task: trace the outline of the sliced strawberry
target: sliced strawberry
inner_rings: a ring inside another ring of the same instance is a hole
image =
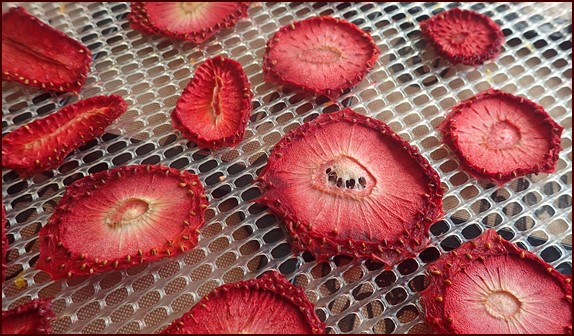
[[[5,209],[3,203],[3,199],[2,202],[2,216],[1,220],[2,228],[2,282],[3,282],[5,278],[6,262],[6,255],[8,248],[8,242],[6,234],[6,222],[7,224]]]
[[[188,40],[197,43],[201,43],[223,28],[233,27],[239,19],[247,15],[247,10],[249,6],[250,2],[131,2],[131,8],[130,21],[132,28],[148,33],[157,34],[179,39]]]
[[[561,147],[560,139],[563,128],[553,120],[541,106],[527,99],[494,89],[489,89],[467,100],[461,102],[455,106],[440,127],[444,137],[444,142],[452,148],[459,158],[464,168],[477,178],[489,178],[502,184],[518,176],[534,173],[544,172],[548,173],[554,171]]]
[[[334,99],[338,97],[348,88],[352,87],[361,81],[370,68],[374,66],[380,52],[369,33],[363,31],[353,24],[341,19],[325,16],[319,16],[295,22],[283,27],[268,41],[263,63],[263,68],[267,80],[317,94],[322,94]]]
[[[2,80],[15,81],[23,84],[59,92],[77,92],[85,82],[86,76],[89,71],[92,58],[90,50],[79,42],[53,28],[27,13],[23,7],[11,8],[7,13],[2,15]]]
[[[2,312],[2,334],[49,334],[52,330],[51,322],[55,317],[52,307],[51,300],[47,299],[36,299],[10,310]]]
[[[457,249],[442,257],[429,267],[430,286],[422,292],[422,302],[425,308],[426,319],[439,334],[451,333],[464,334],[526,334],[555,334],[572,332],[572,296],[571,278],[561,274],[533,253],[523,250],[499,236],[492,228],[475,240],[464,244]]]
[[[403,140],[384,123],[361,115],[348,108],[335,113],[323,114],[289,133],[275,146],[268,162],[258,179],[262,183],[263,195],[258,201],[285,219],[287,231],[294,238],[293,247],[295,251],[308,250],[320,260],[336,255],[346,255],[382,261],[390,265],[405,259],[427,246],[427,235],[430,225],[442,215],[442,190],[438,175],[416,149]]]
[[[233,60],[219,56],[207,60],[198,67],[193,78],[187,85],[177,103],[176,107],[172,113],[172,124],[174,128],[179,130],[188,139],[194,142],[203,148],[215,149],[235,145],[243,139],[245,128],[252,109],[251,102],[253,95],[247,78],[241,65]]]
[[[451,62],[455,64],[460,63],[468,65],[478,65],[495,58],[500,53],[504,38],[501,28],[487,16],[468,10],[463,10],[455,8],[434,16],[427,20],[421,22],[420,26],[423,34],[436,48],[440,55],[446,58]]]
[[[103,272],[112,269],[126,268],[141,263],[154,261],[179,254],[194,247],[197,243],[199,228],[204,224],[204,213],[207,203],[203,187],[196,175],[164,166],[136,165],[117,168],[101,172],[82,178],[69,186],[46,226],[40,230],[40,256],[36,267],[51,274],[54,279]]]
[[[315,313],[314,306],[306,297],[303,289],[293,285],[284,278],[280,273],[273,271],[265,274],[258,279],[223,285],[215,289],[195,305],[192,309],[160,333],[164,334],[320,334],[325,333],[325,324],[321,322]]]
[[[127,110],[127,105],[122,97],[115,95],[94,97],[79,101],[74,104],[66,106],[58,111],[42,119],[36,120],[19,128],[2,138],[2,166],[16,171],[20,176],[25,177],[43,172],[50,169],[57,168],[68,154],[89,140],[103,134],[106,127]]]

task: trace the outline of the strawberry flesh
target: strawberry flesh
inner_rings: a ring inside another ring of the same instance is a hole
[[[206,61],[198,67],[193,78],[186,87],[178,101],[176,107],[172,113],[172,124],[174,128],[179,130],[188,139],[194,142],[203,148],[216,149],[235,145],[243,139],[246,125],[252,109],[251,102],[253,95],[247,78],[241,65],[236,61],[219,56]]]
[[[37,299],[10,310],[2,312],[2,334],[49,334],[52,330],[51,322],[56,317],[52,309],[51,299]]]
[[[6,264],[6,255],[8,248],[8,242],[6,234],[6,222],[7,224],[5,209],[3,203],[2,204],[2,216],[1,220],[2,230],[2,282],[3,282],[5,278]]]
[[[89,71],[92,58],[90,50],[79,42],[44,23],[27,13],[25,9],[21,7],[11,8],[7,13],[2,15],[2,79],[8,81],[15,81],[27,85],[59,92],[78,92],[86,80],[86,76]]]
[[[210,37],[222,28],[233,27],[239,19],[247,15],[247,10],[249,6],[250,2],[131,2],[131,8],[130,21],[132,28],[139,30],[146,33],[162,35],[179,39],[188,40],[197,43],[201,43]]]
[[[195,305],[192,309],[161,332],[163,334],[314,334],[325,333],[325,324],[321,322],[315,313],[314,306],[306,297],[304,291],[288,282],[280,273],[273,271],[265,274],[258,279],[223,285],[215,289]]]
[[[554,172],[561,148],[560,139],[563,128],[553,120],[541,106],[527,99],[494,89],[489,89],[455,106],[440,127],[443,134],[444,142],[453,149],[461,161],[464,168],[477,178],[488,178],[502,184],[516,177],[533,173],[548,172]]]
[[[127,105],[122,97],[115,95],[94,97],[79,101],[63,108],[47,117],[34,121],[15,130],[2,138],[2,166],[16,171],[20,176],[25,177],[41,173],[47,170],[59,167],[67,155],[91,139],[103,134],[106,127],[110,124],[127,110]]]
[[[264,191],[262,197],[257,201],[268,206],[285,220],[287,230],[293,237],[293,247],[295,251],[304,250],[309,251],[321,260],[340,254],[376,260],[392,265],[413,255],[427,245],[427,233],[430,225],[442,215],[442,191],[438,175],[416,149],[403,140],[384,123],[361,115],[348,108],[339,112],[322,115],[287,134],[274,148],[267,165],[258,177]]]
[[[468,10],[463,10],[456,8],[434,16],[427,20],[421,22],[421,30],[423,34],[436,48],[440,54],[454,64],[461,63],[467,65],[478,65],[495,58],[500,52],[504,40],[504,36],[499,26],[487,16]]]
[[[267,49],[264,56],[263,67],[267,80],[312,93],[325,95],[334,100],[338,97],[347,89],[352,87],[361,81],[370,68],[374,66],[380,52],[370,35],[351,23],[344,20],[326,16],[318,16],[308,19],[294,22],[287,26],[282,27],[267,43]]]
[[[101,172],[82,178],[69,186],[47,224],[40,232],[40,257],[36,267],[49,273],[55,279],[104,272],[111,269],[119,269],[176,255],[195,247],[198,237],[198,230],[204,223],[204,213],[207,203],[203,187],[196,175],[164,166],[136,165],[117,168]]]
[[[572,333],[572,296],[571,278],[563,275],[533,253],[521,249],[516,245],[504,240],[491,228],[474,241],[467,242],[429,266],[430,285],[422,293],[422,302],[425,308],[426,319],[433,327],[437,333],[479,334],[522,334],[526,333],[541,334]]]

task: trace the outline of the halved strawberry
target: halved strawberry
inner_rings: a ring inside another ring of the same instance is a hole
[[[2,80],[15,81],[27,85],[60,92],[77,92],[86,80],[86,76],[90,68],[92,57],[90,50],[79,42],[28,14],[23,7],[15,7],[2,15]]]
[[[69,186],[46,226],[42,228],[39,234],[40,242],[40,255],[36,268],[47,271],[55,279],[104,272],[111,269],[119,269],[146,262],[154,261],[179,254],[196,246],[199,228],[204,224],[204,213],[207,203],[203,187],[197,176],[193,174],[164,166],[144,165],[122,167],[104,171],[82,178]]]
[[[504,38],[501,28],[487,16],[468,10],[462,10],[457,7],[434,16],[420,23],[421,30],[423,34],[436,48],[440,54],[454,64],[459,63],[470,65],[478,65],[495,58],[500,53]]]
[[[131,13],[129,17],[132,28],[148,33],[163,35],[174,38],[188,40],[197,43],[201,43],[210,37],[222,28],[233,27],[239,19],[247,15],[247,10],[249,6],[250,2],[131,2]]]
[[[240,63],[228,58],[217,56],[206,61],[197,68],[194,78],[187,85],[177,103],[176,107],[171,114],[173,127],[181,131],[183,135],[203,148],[215,149],[235,145],[243,139],[245,128],[252,109],[251,102],[253,95],[248,80]]]
[[[262,183],[263,195],[257,202],[267,205],[277,214],[285,219],[287,231],[293,238],[293,250],[308,250],[320,260],[336,255],[346,255],[377,260],[392,265],[413,255],[424,248],[428,242],[427,238],[430,225],[442,215],[442,189],[438,175],[416,148],[404,141],[384,123],[364,116],[347,108],[335,113],[323,114],[289,133],[275,146],[267,164],[257,180]]]
[[[502,184],[516,177],[539,172],[554,172],[561,148],[560,139],[563,128],[553,120],[541,106],[527,99],[494,89],[489,89],[467,100],[461,102],[454,107],[451,112],[439,127],[443,134],[443,139],[455,152],[459,158],[464,168],[477,178],[489,178]]]
[[[106,127],[110,124],[127,110],[127,105],[121,96],[114,95],[109,96],[101,96],[89,98],[64,107],[58,111],[44,118],[36,120],[17,129],[2,138],[2,166],[16,171],[20,176],[25,177],[43,172],[50,169],[57,168],[68,154],[89,140],[103,134]]]
[[[321,322],[315,313],[314,306],[306,297],[303,289],[295,286],[288,282],[279,272],[273,271],[265,274],[258,279],[223,285],[215,289],[195,305],[192,309],[161,332],[163,334],[320,334],[325,333],[325,324]]]
[[[425,308],[426,319],[439,334],[451,333],[464,334],[521,334],[525,333],[540,334],[572,333],[572,295],[571,278],[563,275],[533,253],[523,250],[499,236],[494,229],[490,229],[473,241],[468,242],[444,256],[429,267],[430,286],[422,292],[422,302]]]
[[[3,282],[5,278],[6,262],[6,255],[8,247],[8,242],[6,234],[6,223],[7,223],[5,210],[4,205],[2,199],[2,216],[1,220],[2,230],[2,282]]]
[[[319,16],[295,22],[283,27],[268,41],[263,63],[263,69],[267,80],[317,94],[323,94],[332,99],[336,99],[348,88],[352,87],[361,81],[370,68],[374,66],[380,52],[369,33],[361,30],[356,25],[341,19],[325,16]]]
[[[51,300],[47,299],[36,299],[10,310],[2,312],[2,334],[46,334],[51,333],[52,329],[51,322],[56,318],[52,308]]]

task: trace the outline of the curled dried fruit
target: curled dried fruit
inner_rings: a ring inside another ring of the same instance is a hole
[[[287,281],[280,273],[274,271],[265,274],[258,279],[223,285],[217,288],[206,296],[182,317],[176,320],[160,333],[164,334],[314,334],[325,333],[325,324],[321,322],[315,313],[314,306],[307,298],[303,290]]]
[[[422,33],[436,48],[440,54],[454,64],[459,63],[470,65],[478,65],[495,58],[500,52],[504,40],[504,36],[499,26],[487,16],[468,10],[462,10],[457,7],[434,16],[420,23]]]
[[[554,171],[561,147],[560,138],[563,128],[553,120],[541,106],[527,99],[494,89],[490,89],[456,105],[440,126],[444,142],[452,148],[460,159],[462,166],[477,178],[489,178],[502,184],[516,177],[534,173],[544,172],[549,173]]]
[[[127,105],[121,96],[114,95],[109,96],[101,96],[89,98],[64,107],[58,111],[44,118],[36,120],[17,129],[2,138],[2,166],[14,170],[23,177],[41,173],[47,170],[59,167],[66,156],[71,152],[86,142],[104,133],[104,129],[127,110]]]
[[[5,210],[4,205],[2,199],[2,216],[1,220],[2,230],[2,282],[3,282],[5,278],[6,262],[6,255],[8,247],[8,241],[6,235],[6,223],[7,223]]]
[[[2,334],[49,334],[52,330],[51,322],[55,317],[52,307],[51,300],[47,299],[37,299],[10,310],[2,312]]]
[[[40,232],[40,256],[36,268],[46,271],[55,279],[104,272],[111,269],[119,269],[146,262],[150,262],[177,255],[196,246],[198,237],[198,230],[204,223],[204,213],[207,203],[203,187],[196,175],[164,166],[142,165],[122,167],[104,171],[82,178],[69,186],[47,224]]]
[[[332,99],[336,99],[347,89],[352,87],[361,81],[370,68],[374,66],[380,52],[369,33],[363,31],[353,24],[344,20],[326,16],[319,16],[295,22],[281,28],[268,42],[263,64],[263,70],[268,81],[275,82],[316,94],[323,94]]]
[[[201,43],[223,28],[233,27],[239,19],[247,15],[247,10],[249,6],[250,2],[132,2],[131,6],[130,23],[133,28],[148,33],[153,34],[164,35],[169,37],[191,41],[197,43]]]
[[[10,8],[12,9],[2,15],[2,79],[8,81],[15,81],[27,85],[62,92],[77,92],[84,83],[91,64],[91,53],[89,49],[76,40],[53,28],[27,13],[23,7]]]
[[[309,251],[321,261],[338,254],[373,259],[392,265],[413,255],[427,245],[427,235],[430,225],[442,215],[442,190],[438,175],[416,149],[403,140],[384,123],[361,115],[348,108],[335,113],[324,114],[292,131],[284,137],[274,148],[267,165],[258,177],[264,191],[262,197],[257,201],[268,206],[285,220],[286,229],[293,238],[294,251],[303,250]]]
[[[233,60],[219,56],[207,60],[198,67],[193,78],[187,85],[177,103],[176,107],[172,113],[172,125],[181,132],[188,139],[194,142],[203,148],[215,149],[235,145],[243,139],[246,125],[252,108],[251,101],[253,95],[247,78],[240,63]]]
[[[526,333],[539,334],[555,334],[571,332],[572,318],[571,297],[572,293],[571,278],[562,275],[533,253],[524,250],[498,236],[495,230],[491,229],[473,241],[466,243],[429,266],[430,285],[422,293],[422,302],[425,308],[426,319],[437,333],[478,334],[522,334]]]

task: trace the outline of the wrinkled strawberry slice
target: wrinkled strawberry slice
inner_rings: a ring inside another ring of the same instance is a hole
[[[2,216],[1,220],[2,230],[2,282],[3,282],[5,278],[6,264],[6,255],[8,248],[8,242],[6,234],[6,225],[7,221],[6,216],[4,205],[2,199]]]
[[[404,141],[384,123],[361,115],[348,108],[339,112],[322,115],[287,134],[274,148],[267,165],[258,177],[264,192],[258,201],[285,219],[286,229],[294,239],[293,250],[308,250],[320,260],[339,254],[377,260],[392,265],[412,255],[427,245],[426,235],[431,224],[442,215],[442,191],[438,175],[416,149]]]
[[[89,140],[103,134],[106,127],[110,124],[127,110],[127,105],[121,96],[113,95],[109,96],[101,96],[89,98],[67,106],[44,118],[36,120],[17,129],[2,138],[2,166],[14,170],[23,177],[41,173],[47,170],[59,167],[67,155]]]
[[[89,49],[77,41],[44,23],[29,14],[21,7],[11,8],[7,13],[2,15],[2,79],[60,92],[77,92],[86,80],[86,76],[89,71],[91,62],[91,53]]]
[[[52,309],[51,300],[47,299],[37,299],[10,310],[2,312],[2,334],[49,334],[52,330],[51,321],[56,317]]]
[[[340,19],[324,16],[320,16],[295,22],[283,27],[267,42],[267,48],[264,58],[263,68],[268,81],[275,82],[316,94],[323,94],[332,99],[336,99],[348,88],[352,87],[362,80],[368,70],[374,66],[380,52],[370,35],[351,23]]]
[[[472,11],[456,8],[434,16],[420,24],[422,33],[436,48],[439,53],[453,63],[460,63],[468,65],[478,65],[495,58],[500,52],[504,40],[504,36],[501,29],[496,23],[486,16]]]
[[[539,172],[553,172],[561,149],[560,138],[563,128],[553,120],[542,107],[527,99],[515,96],[499,90],[489,89],[455,106],[440,127],[444,137],[444,141],[453,149],[459,158],[464,168],[477,178],[489,178],[502,184],[516,177]]]
[[[437,333],[478,334],[558,334],[572,331],[572,296],[571,278],[561,274],[533,253],[524,250],[500,237],[492,228],[475,240],[464,244],[441,258],[429,267],[430,286],[422,294],[422,302],[425,307],[426,319],[433,327]]]
[[[247,10],[249,6],[250,2],[135,2],[131,2],[131,8],[130,21],[132,28],[148,33],[163,35],[170,37],[192,41],[196,43],[201,43],[223,28],[233,27],[239,19],[247,15]]]
[[[181,131],[183,135],[203,148],[209,148],[213,149],[235,145],[243,139],[245,128],[252,108],[251,101],[253,95],[247,78],[241,65],[236,61],[219,56],[206,61],[197,68],[194,78],[187,85],[177,103],[176,107],[172,113],[172,126]]]
[[[36,267],[49,273],[55,279],[102,272],[112,269],[126,268],[134,265],[158,260],[179,254],[194,247],[197,243],[199,228],[204,224],[204,213],[207,203],[203,187],[196,175],[164,166],[136,165],[117,168],[101,172],[82,178],[69,186],[46,226],[40,230],[40,257]]]
[[[306,297],[304,291],[288,282],[280,273],[274,271],[265,274],[258,279],[223,285],[217,288],[201,300],[187,313],[161,332],[163,334],[314,334],[325,333],[325,324],[321,322],[315,313],[314,306]]]

